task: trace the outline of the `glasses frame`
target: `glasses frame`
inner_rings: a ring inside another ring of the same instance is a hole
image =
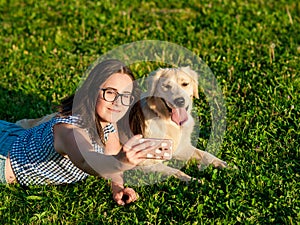
[[[103,91],[103,92],[102,96],[105,101],[110,102],[114,102],[120,97],[121,97],[121,101],[122,105],[127,106],[133,105],[132,104],[134,100],[134,96],[131,94],[123,94],[119,93],[115,90],[112,88],[101,88],[99,89]],[[111,101],[106,99],[105,95],[107,90],[109,90],[115,93],[115,98]],[[130,104],[128,105],[129,104],[124,104],[123,100],[123,96],[130,96],[131,100],[130,98]]]

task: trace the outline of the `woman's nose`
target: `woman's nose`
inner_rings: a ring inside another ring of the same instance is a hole
[[[120,105],[121,103],[121,96],[118,96],[113,102],[114,105]]]

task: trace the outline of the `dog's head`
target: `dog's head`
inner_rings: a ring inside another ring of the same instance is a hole
[[[188,118],[188,114],[191,110],[193,97],[198,98],[198,76],[196,72],[192,70],[188,67],[182,67],[178,68],[169,68],[159,69],[155,71],[150,74],[150,78],[148,83],[147,102],[150,108],[155,111],[158,116],[162,118],[170,118],[179,125],[182,125]]]

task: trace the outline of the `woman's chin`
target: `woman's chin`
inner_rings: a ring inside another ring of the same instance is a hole
[[[111,116],[113,117],[105,118],[103,119],[102,122],[107,123],[115,123],[119,121],[122,117],[123,116]]]

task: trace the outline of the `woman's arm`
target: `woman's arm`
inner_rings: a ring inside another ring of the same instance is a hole
[[[114,157],[101,154],[94,151],[90,140],[88,136],[84,130],[75,126],[68,124],[58,124],[54,126],[54,147],[56,151],[64,156],[67,156],[72,162],[72,163],[85,172],[92,175],[98,176],[102,176],[108,173],[113,173],[120,172],[122,167],[121,162]]]
[[[117,155],[113,156],[101,154],[94,151],[90,139],[84,130],[73,125],[61,123],[54,125],[54,146],[56,151],[61,154],[68,157],[76,166],[85,172],[92,175],[106,177],[111,177],[112,173],[116,175],[123,171],[131,169],[139,163],[143,161],[148,152],[152,150],[153,146],[151,142],[146,142],[140,143],[139,140],[142,135],[137,135],[132,138],[123,146],[122,150]]]
[[[117,155],[122,147],[122,146],[120,142],[118,130],[117,124],[114,123],[113,125],[115,129],[115,132],[109,133],[108,136],[107,143],[106,141],[105,147],[104,154],[109,155]]]
[[[54,146],[57,152],[67,157],[79,168],[87,173],[92,175],[104,177],[112,180],[112,185],[113,197],[117,204],[122,205],[127,204],[136,200],[138,196],[134,190],[130,188],[124,188],[123,183],[123,171],[133,168],[134,166],[143,161],[149,151],[150,152],[154,147],[151,142],[140,142],[141,135],[137,135],[128,140],[124,145],[121,151],[117,150],[118,154],[114,156],[101,154],[94,151],[90,140],[85,131],[72,125],[62,123],[54,126]],[[120,147],[119,142],[115,147]],[[110,147],[114,147],[113,143]]]

